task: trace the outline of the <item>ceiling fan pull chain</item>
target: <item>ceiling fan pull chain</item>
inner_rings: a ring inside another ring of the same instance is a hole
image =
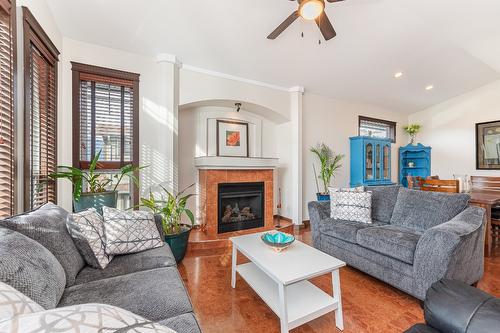
[[[302,32],[301,35],[302,38],[304,38],[304,32]]]

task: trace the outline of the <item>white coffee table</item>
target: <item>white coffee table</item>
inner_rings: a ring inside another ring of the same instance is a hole
[[[280,319],[282,333],[288,332],[292,329],[330,312],[334,311],[336,326],[343,331],[343,321],[339,269],[345,265],[344,261],[339,260],[297,240],[287,249],[280,253],[274,251],[264,244],[260,238],[262,233],[246,235],[229,238],[233,244],[232,258],[232,273],[231,284],[234,289],[236,285],[236,271],[247,282]],[[333,291],[333,297],[306,280],[328,273],[332,273]],[[252,262],[244,264],[237,265],[237,254],[238,250]]]

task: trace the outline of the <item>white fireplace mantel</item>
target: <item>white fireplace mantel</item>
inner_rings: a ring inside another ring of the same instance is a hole
[[[278,167],[279,158],[267,158],[245,157],[231,157],[209,156],[195,158],[195,167],[199,169],[235,169],[233,170],[242,169],[274,169]]]

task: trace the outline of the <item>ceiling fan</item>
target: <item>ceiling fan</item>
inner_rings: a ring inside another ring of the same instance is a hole
[[[285,30],[300,16],[307,20],[315,20],[325,40],[329,40],[335,37],[336,33],[325,11],[325,0],[295,0],[300,4],[297,9],[266,38],[273,40],[275,39]],[[342,1],[344,0],[326,0],[330,3],[333,3]]]

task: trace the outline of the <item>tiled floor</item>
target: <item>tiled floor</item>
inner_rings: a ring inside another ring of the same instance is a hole
[[[279,332],[279,322],[277,317],[241,278],[238,278],[237,287],[234,291],[230,285],[230,272],[231,260],[229,251],[215,253],[207,253],[203,255],[188,255],[179,267],[193,302],[194,307],[204,333],[235,332],[270,333]],[[423,313],[417,300],[353,268],[347,267],[341,270],[341,279],[344,313],[345,333],[384,332],[401,332],[415,323],[423,321]],[[493,257],[486,259],[484,278],[479,282],[479,288],[500,297],[500,248],[497,247]],[[291,331],[295,333],[304,332],[341,332],[335,328],[333,314],[328,314]],[[331,276],[327,275],[315,279],[311,281],[327,292],[331,293]],[[309,244],[311,240],[310,231],[304,230],[298,237]]]

